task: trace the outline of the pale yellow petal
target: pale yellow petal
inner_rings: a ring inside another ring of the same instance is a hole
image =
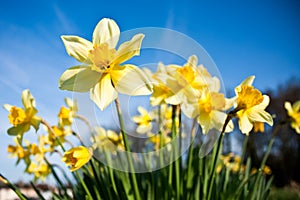
[[[291,103],[286,101],[284,104],[285,109],[289,112],[287,113],[291,113],[293,111]]]
[[[148,95],[152,93],[152,85],[151,83],[145,75],[142,70],[141,70],[137,67],[136,66],[127,64],[127,65],[122,66],[120,67],[116,67],[111,71],[111,75],[112,81],[117,91],[124,94],[136,96],[134,95]]]
[[[142,134],[145,133],[150,132],[152,128],[152,125],[150,124],[148,125],[139,125],[136,130],[137,132]]]
[[[140,54],[140,50],[142,41],[144,37],[144,35],[142,34],[137,34],[129,41],[122,43],[118,49],[114,60],[111,62],[116,65],[128,60],[134,56],[136,56]]]
[[[93,33],[93,44],[100,44],[107,43],[110,49],[111,48],[115,48],[119,39],[120,34],[120,30],[118,26],[114,20],[106,18],[101,19],[99,22],[96,26]]]
[[[250,76],[244,80],[240,85],[235,88],[235,90],[236,96],[241,90],[241,86],[251,86],[255,78],[255,76]]]
[[[202,129],[202,133],[205,134],[207,134],[211,128],[211,119],[209,115],[210,114],[204,113],[202,114],[200,114],[198,118],[198,122],[200,125]]]
[[[295,102],[294,102],[292,107],[295,112],[299,112],[300,110],[300,100],[299,100]]]
[[[90,97],[96,104],[101,110],[104,110],[111,102],[117,98],[117,93],[111,82],[111,78],[109,74],[104,74],[101,78],[99,82],[90,90]]]
[[[22,102],[26,111],[28,109],[33,109],[35,106],[35,100],[34,98],[28,89],[27,89],[23,91],[22,94]]]
[[[224,126],[227,115],[228,114],[218,111],[212,111],[211,115],[214,128],[215,128],[220,131],[222,131],[223,127]],[[226,132],[232,132],[234,127],[233,122],[230,120],[227,125],[225,131]]]
[[[239,127],[242,133],[248,135],[252,128],[253,128],[253,124],[250,122],[246,114],[243,114],[243,115],[239,117],[239,122],[238,120],[239,126]]]
[[[83,38],[76,36],[61,36],[61,40],[62,39],[65,46],[66,50],[69,55],[73,57],[80,62],[89,63],[90,63],[89,58],[88,60],[89,49],[90,51],[93,47],[92,43],[89,41]]]
[[[59,80],[59,88],[63,90],[73,91],[78,92],[86,92],[96,84],[99,80],[101,76],[101,74],[97,72],[92,70],[88,67],[84,66],[76,66],[68,69],[62,74]]]
[[[198,59],[196,55],[193,55],[189,57],[187,63],[184,65],[193,66],[191,67],[196,67],[198,62]]]
[[[248,114],[249,119],[253,122],[265,122],[269,124],[271,127],[273,124],[273,119],[271,115],[265,111],[263,110],[258,110],[253,108],[253,109],[250,110]]]

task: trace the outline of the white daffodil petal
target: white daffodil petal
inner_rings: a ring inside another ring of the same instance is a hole
[[[141,44],[144,37],[144,35],[142,34],[137,34],[129,41],[125,42],[121,44],[117,51],[115,58],[112,62],[113,63],[116,65],[117,65],[124,62],[128,60],[134,56],[139,55],[140,53]]]
[[[8,111],[10,111],[13,106],[9,104],[4,104],[3,107]]]
[[[243,114],[239,119],[239,127],[242,133],[248,135],[249,133],[253,127],[253,125],[249,120],[246,114]]]
[[[204,113],[201,115],[200,113],[200,116],[198,118],[198,122],[200,125],[202,129],[203,134],[207,134],[211,128],[211,119],[208,114]]]
[[[181,107],[182,111],[186,116],[190,118],[194,118],[199,115],[200,112],[199,105],[198,103],[190,104],[192,103],[183,103]]]
[[[120,30],[118,26],[114,20],[106,18],[103,18],[96,26],[93,33],[93,44],[100,44],[107,43],[110,49],[111,48],[115,48],[119,39],[120,34]]]
[[[99,80],[101,76],[102,75],[97,72],[92,70],[88,67],[84,66],[77,66],[67,69],[61,76],[59,82],[59,88],[63,90],[73,91],[80,92],[86,92],[96,84]]]
[[[246,78],[240,85],[243,85],[248,86],[252,85],[255,78],[255,76],[250,76]]]
[[[96,104],[101,110],[104,110],[111,102],[117,98],[117,93],[115,89],[112,85],[110,75],[108,74],[106,74],[102,76],[100,80],[90,91],[90,97]]]
[[[24,106],[25,110],[34,108],[35,106],[35,100],[34,98],[28,89],[27,89],[23,91],[22,94],[22,102]]]
[[[292,113],[292,107],[291,103],[286,101],[284,104],[285,109],[290,113],[291,111]]]
[[[265,122],[269,124],[271,127],[273,124],[273,119],[271,115],[265,111],[263,110],[258,110],[254,108],[251,108],[253,109],[249,112],[248,116],[251,121],[256,122]]]
[[[184,65],[193,66],[191,67],[196,67],[198,62],[198,59],[196,55],[193,55],[189,57],[187,63]]]
[[[137,67],[136,66],[128,64],[120,67],[115,67],[111,72],[111,76],[113,84],[117,91],[124,94],[136,96],[137,95],[148,95],[152,93],[152,84],[144,74],[142,70],[141,70]]]
[[[90,62],[88,58],[89,50],[91,50],[93,47],[92,43],[89,41],[83,38],[76,36],[61,36],[61,38],[65,46],[66,50],[69,55],[73,57],[80,62],[88,63],[89,64]]]

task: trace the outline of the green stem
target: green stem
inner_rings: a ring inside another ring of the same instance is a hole
[[[221,135],[218,141],[216,152],[215,157],[214,155],[213,167],[210,175],[208,187],[208,197],[207,199],[211,200],[211,195],[214,181],[216,174],[216,168],[219,157],[222,144],[224,136],[224,135],[226,128],[227,125],[234,115],[234,113],[232,112],[227,115],[227,116],[221,132]]]
[[[76,175],[78,179],[79,177],[80,182],[82,185],[84,189],[90,200],[92,200],[93,199],[90,192],[85,183],[78,171],[76,171]]]
[[[28,199],[16,186],[9,181],[0,173],[0,181],[7,185],[10,189],[12,189],[21,200],[26,200]]]
[[[180,165],[179,167],[180,163],[179,164],[180,159],[178,157],[178,146],[176,142],[175,144],[174,154],[175,162],[175,170],[176,188],[176,193],[177,199],[180,199]],[[177,106],[173,105],[172,108],[172,138],[173,140],[176,136],[177,132],[177,128],[176,119],[178,116],[178,110],[180,107],[176,105]]]
[[[141,198],[138,188],[137,183],[134,166],[133,167],[133,162],[131,157],[128,153],[130,152],[130,149],[128,141],[126,131],[125,133],[125,128],[123,119],[120,104],[118,98],[116,98],[115,101],[115,103],[118,115],[120,127],[121,129],[121,133],[123,137],[123,140],[126,152],[127,152],[127,156],[129,164],[130,169],[130,173],[131,181],[133,186],[134,194],[136,200],[140,200]]]

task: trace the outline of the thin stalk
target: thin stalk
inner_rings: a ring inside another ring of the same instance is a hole
[[[27,197],[13,184],[8,180],[0,173],[0,181],[2,182],[15,192],[18,197],[22,200],[26,200],[29,198]]]
[[[123,137],[123,141],[124,143],[125,149],[127,152],[127,156],[129,164],[130,170],[130,175],[133,187],[135,199],[138,200],[142,199],[141,198],[138,188],[135,172],[132,159],[128,152],[130,152],[130,149],[128,141],[126,131],[125,133],[125,128],[123,119],[120,104],[118,98],[116,98],[115,101],[115,103],[118,115],[120,127],[121,129],[121,133]]]
[[[76,173],[77,178],[79,178],[80,182],[82,185],[84,189],[90,200],[92,200],[93,199],[90,192],[87,187],[81,176],[77,170]]]
[[[210,175],[208,187],[208,199],[210,200],[211,198],[212,190],[214,181],[216,174],[216,172],[215,174],[217,164],[219,157],[222,144],[226,127],[229,122],[233,116],[234,115],[233,112],[232,112],[227,115],[227,116],[221,132],[221,135],[218,141],[216,152],[215,157],[214,155],[213,167]]]

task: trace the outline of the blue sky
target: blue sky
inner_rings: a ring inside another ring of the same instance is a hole
[[[283,83],[293,76],[300,78],[300,5],[299,1],[228,1],[207,3],[203,1],[91,1],[64,1],[58,0],[46,1],[1,1],[0,10],[0,104],[8,103],[21,106],[21,93],[23,89],[29,88],[37,100],[40,115],[44,116],[52,123],[56,123],[56,116],[59,108],[63,103],[63,98],[73,94],[58,90],[58,80],[62,72],[69,67],[77,63],[67,55],[59,36],[66,34],[75,35],[90,39],[94,28],[98,21],[104,17],[112,18],[119,24],[121,31],[145,27],[161,27],[176,30],[192,38],[204,47],[216,64],[222,76],[226,88],[230,90],[250,75],[256,75],[255,86],[262,90],[269,88],[275,89],[278,84]],[[7,112],[3,109],[0,113],[0,153],[1,157],[0,172],[13,180],[22,179],[21,169],[14,166],[15,159],[7,159],[6,146],[13,141],[6,133],[8,127]]]

